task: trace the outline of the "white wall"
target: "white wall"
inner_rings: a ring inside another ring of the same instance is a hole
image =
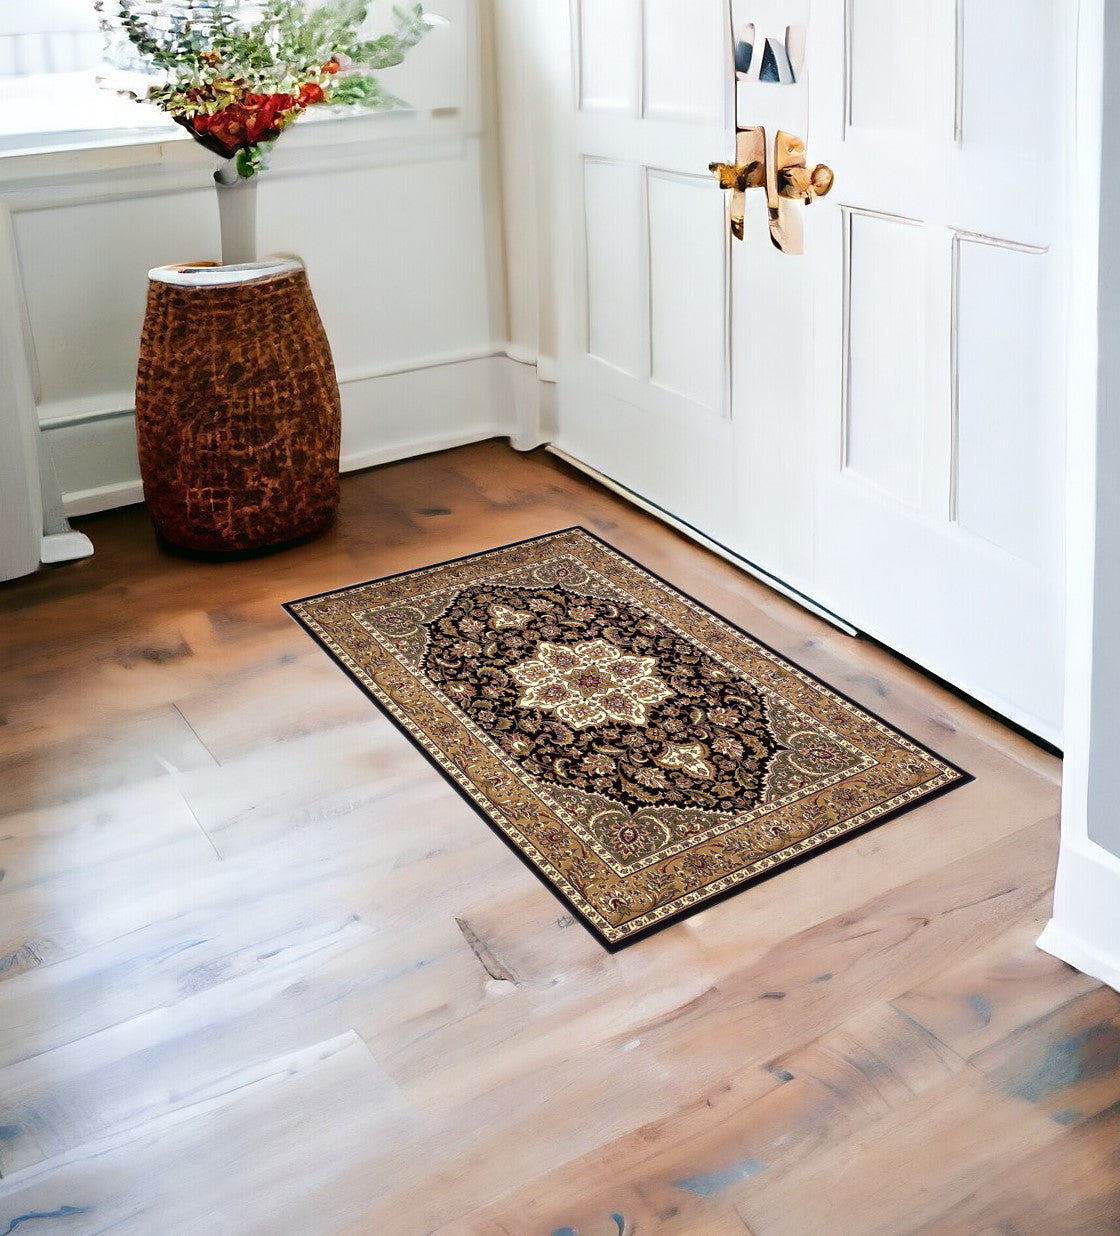
[[[1082,208],[1074,227],[1076,295],[1071,337],[1075,360],[1071,370],[1068,494],[1068,645],[1065,760],[1063,779],[1062,834],[1053,916],[1039,942],[1040,947],[1120,990],[1120,724],[1120,483],[1120,349],[1120,186],[1120,7],[1105,0],[1082,0],[1079,62],[1077,164],[1072,170]]]
[[[293,128],[277,145],[271,169],[258,181],[258,250],[299,254],[305,261],[338,369],[344,409],[343,466],[347,470],[503,433],[532,437],[532,425],[518,422],[513,391],[535,395],[535,370],[508,360],[497,151],[485,34],[477,0],[443,0],[430,6],[451,19],[450,28],[436,30],[400,68],[384,73],[385,84],[418,107],[414,114],[377,114]],[[140,499],[133,421],[133,382],[149,269],[166,263],[218,258],[218,226],[213,157],[186,139],[17,156],[0,159],[0,194],[10,207],[38,378],[39,415],[52,447],[69,513],[84,513]],[[535,343],[515,352],[522,361],[535,362]]]
[[[490,0],[489,8],[498,160],[496,171],[500,188],[509,355],[526,367],[514,372],[519,424],[512,441],[521,450],[551,440],[554,435],[557,338],[556,312],[560,249],[554,242],[564,206],[559,188],[568,172],[563,167],[558,129],[570,114],[572,85],[568,4],[559,0]]]
[[[44,524],[33,394],[24,355],[24,335],[18,270],[15,265],[9,213],[0,201],[0,323],[6,323],[9,329],[0,329],[0,459],[0,582],[33,572],[39,565]]]
[[[1088,836],[1115,856],[1120,856],[1120,674],[1120,512],[1120,363],[1120,184],[1120,72],[1115,61],[1120,52],[1120,13],[1115,5],[1106,5],[1098,269],[1098,377],[1096,460],[1098,482],[1095,493],[1095,576],[1093,581],[1092,680],[1090,701],[1090,738],[1087,793]]]

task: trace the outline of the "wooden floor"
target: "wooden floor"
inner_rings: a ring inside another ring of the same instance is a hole
[[[614,1236],[1120,1232],[1120,997],[1033,948],[1048,913],[1057,842],[1058,762],[870,644],[845,637],[546,456],[488,443],[348,477],[338,527],[316,543],[236,565],[189,562],[158,551],[142,507],[81,522],[98,548],[94,559],[0,588],[0,868],[0,1235],[195,1234]],[[975,774],[975,783],[782,874],[616,955],[607,954],[279,607],[288,599],[512,541],[579,522]]]

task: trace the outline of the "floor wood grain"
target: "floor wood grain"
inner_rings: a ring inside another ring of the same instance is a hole
[[[539,451],[526,457],[495,441],[346,477],[339,524],[316,542],[239,564],[193,562],[159,550],[142,507],[84,520],[96,557],[0,588],[0,1228],[40,1236],[310,1233],[319,1236],[681,1236],[1120,1232],[1120,997],[1033,948],[1048,913],[1056,850],[1060,763],[870,642],[847,638]],[[613,955],[607,954],[279,608],[283,601],[517,540],[580,523],[977,776],[975,782]]]

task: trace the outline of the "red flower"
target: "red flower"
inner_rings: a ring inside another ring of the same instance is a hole
[[[229,157],[239,150],[278,137],[287,120],[284,114],[302,106],[295,96],[286,93],[262,94],[246,93],[240,101],[231,104],[212,114],[202,113],[180,120],[211,150]]]

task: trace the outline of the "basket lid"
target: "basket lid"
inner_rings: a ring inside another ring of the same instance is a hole
[[[274,258],[258,262],[229,265],[207,262],[175,264],[154,268],[148,272],[148,280],[185,287],[201,287],[238,285],[303,270],[303,264],[295,258]]]

